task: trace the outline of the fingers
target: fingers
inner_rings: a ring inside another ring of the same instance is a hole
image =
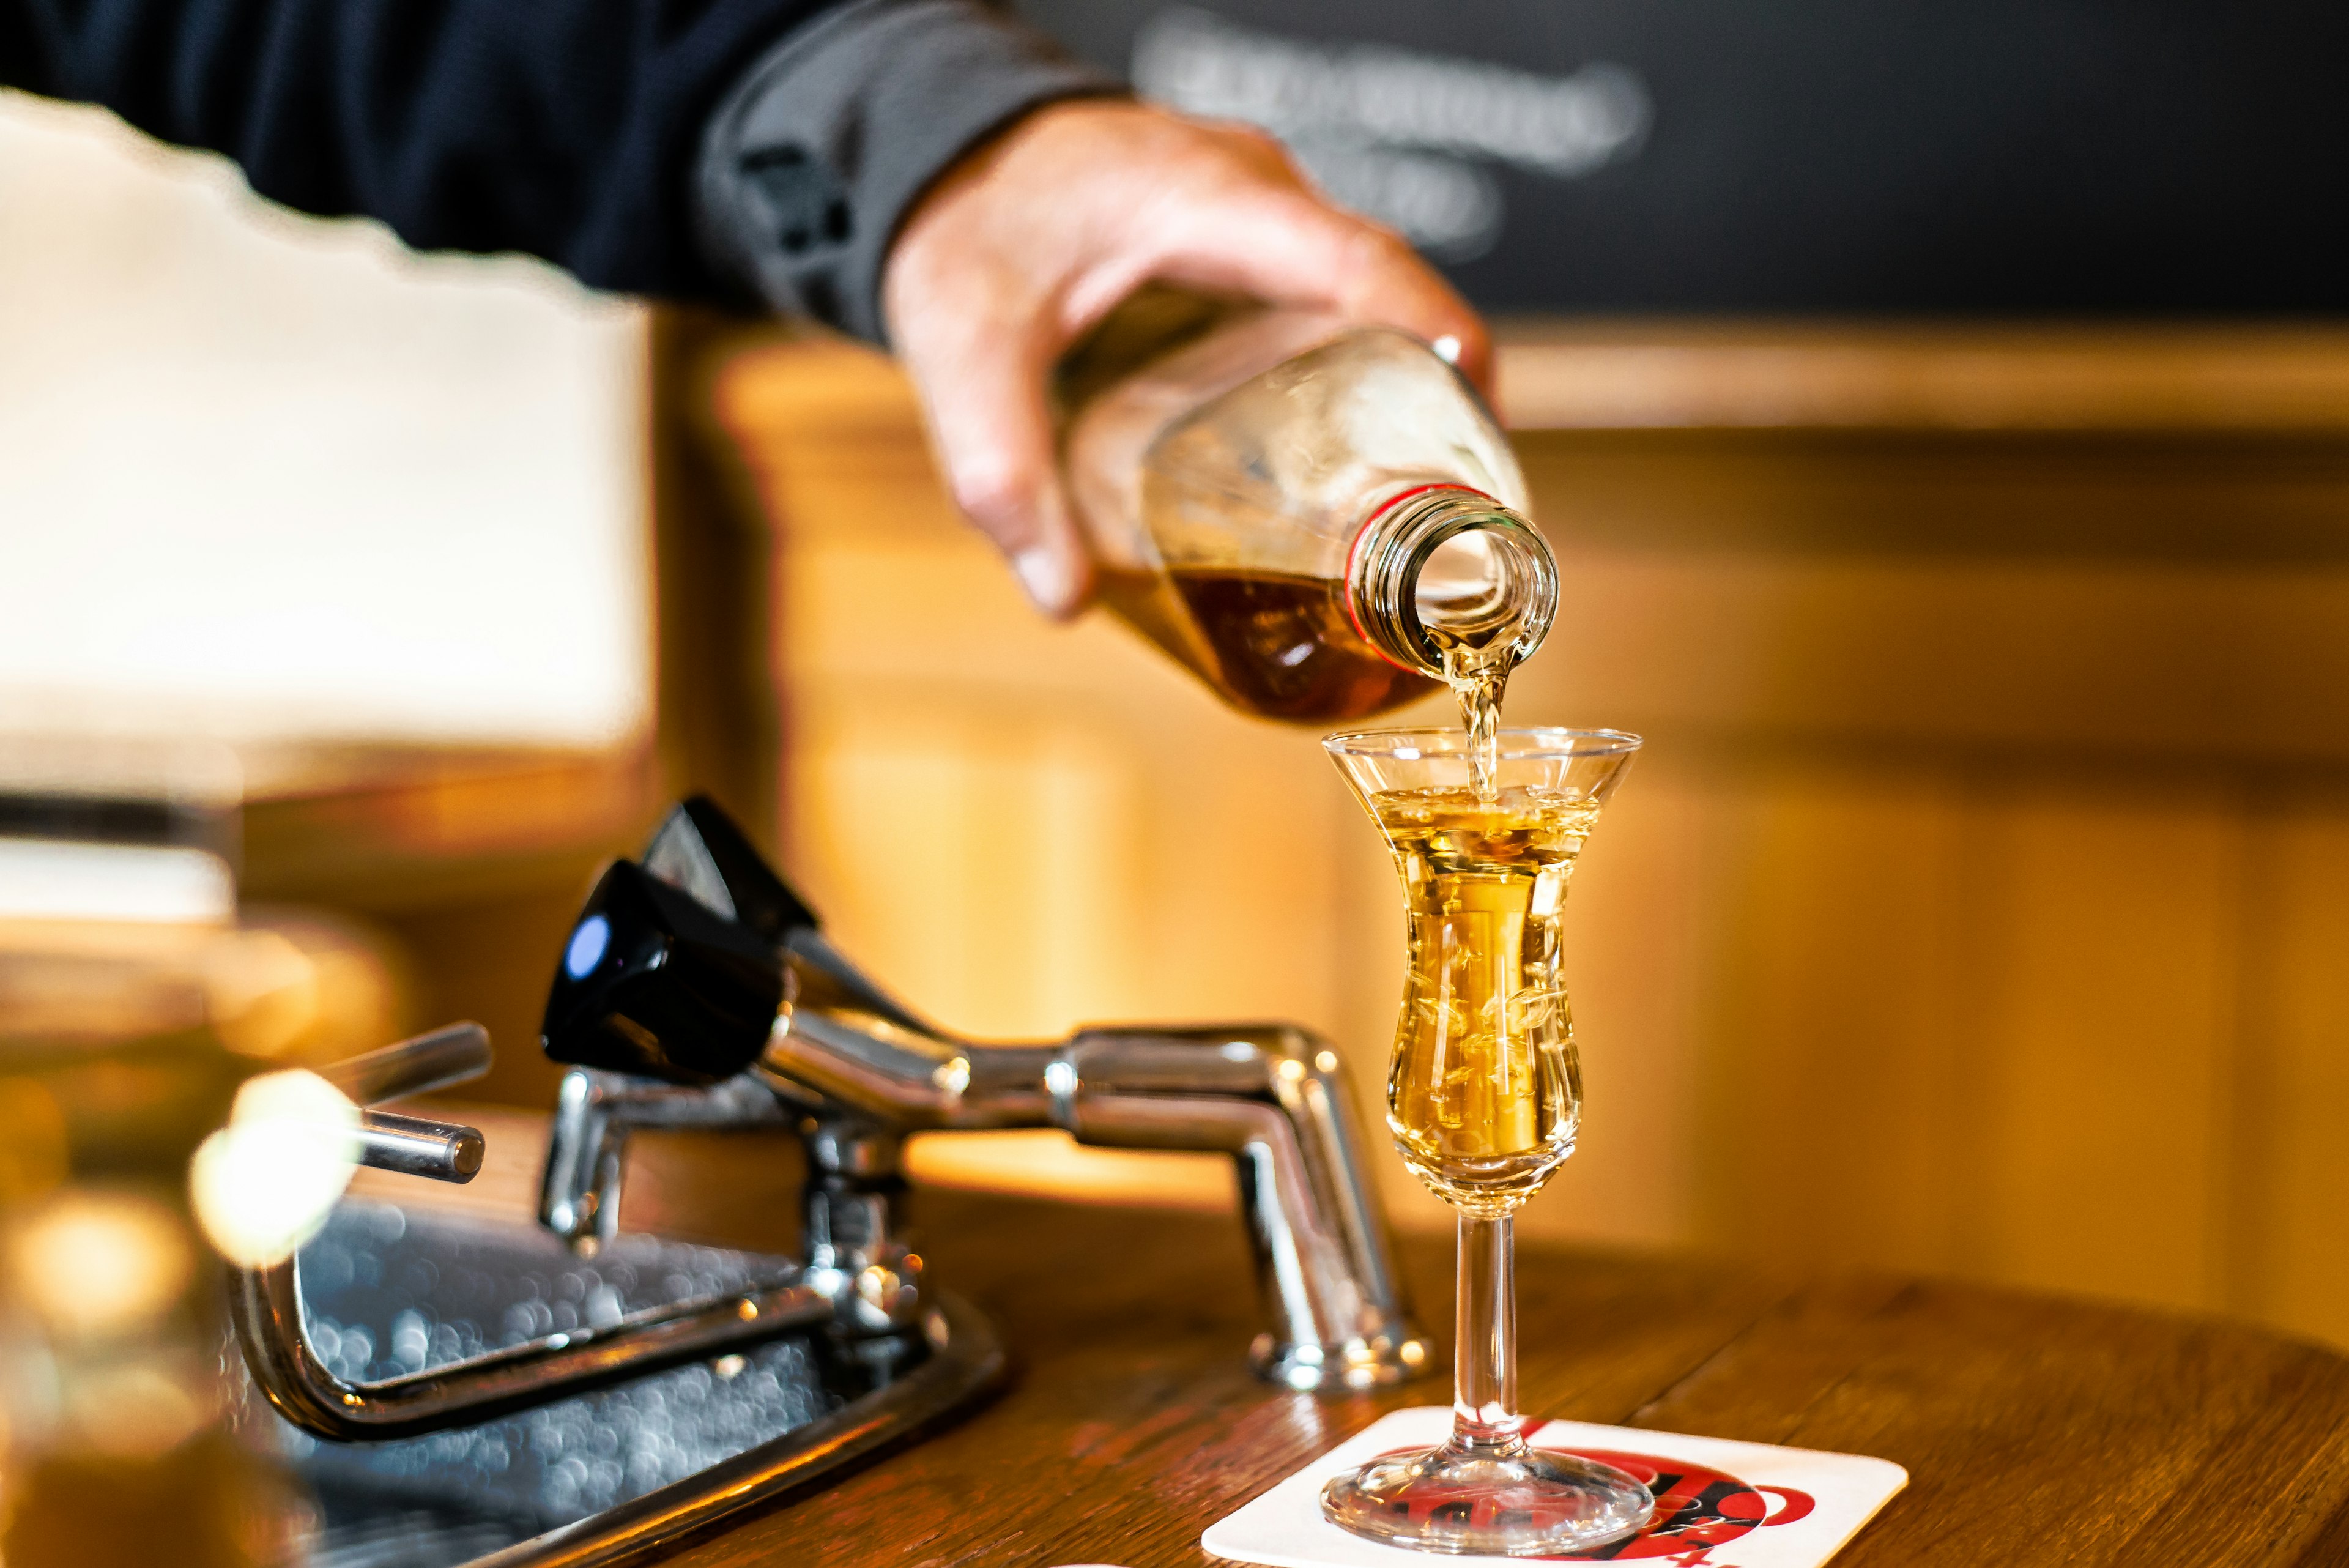
[[[1060,483],[1045,393],[1045,375],[1051,350],[1048,342],[1008,321],[988,331],[983,307],[926,331],[927,320],[906,323],[905,358],[923,401],[935,448],[954,503],[1003,552],[1023,590],[1040,612],[1064,619],[1082,608],[1092,590],[1091,564]]]
[[[1322,200],[1293,175],[1278,179],[1245,149],[1253,133],[1235,146],[1225,190],[1170,192],[1140,214],[1143,243],[1155,254],[1153,272],[1169,281],[1248,294],[1275,303],[1330,310],[1351,318],[1391,326],[1454,350],[1448,357],[1481,389],[1488,384],[1492,349],[1484,322],[1440,275],[1394,233]]]

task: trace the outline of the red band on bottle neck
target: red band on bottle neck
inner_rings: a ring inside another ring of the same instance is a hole
[[[1497,504],[1494,497],[1472,487],[1447,481],[1420,484],[1402,491],[1378,506],[1367,516],[1350,545],[1345,571],[1343,600],[1350,622],[1364,644],[1381,659],[1407,673],[1424,676],[1426,671],[1394,659],[1372,639],[1361,620],[1353,590],[1360,554],[1378,521],[1403,502],[1432,492],[1454,491]]]

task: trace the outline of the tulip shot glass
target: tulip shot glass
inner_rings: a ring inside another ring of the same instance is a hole
[[[1550,1555],[1599,1547],[1638,1531],[1654,1510],[1648,1489],[1619,1469],[1529,1445],[1516,1406],[1513,1216],[1574,1150],[1581,1090],[1559,961],[1559,919],[1574,860],[1641,741],[1612,731],[1502,730],[1495,792],[1482,798],[1471,788],[1466,732],[1457,730],[1392,730],[1334,734],[1323,743],[1388,841],[1402,881],[1409,922],[1409,968],[1388,1085],[1389,1125],[1406,1164],[1459,1215],[1454,1420],[1452,1438],[1430,1452],[1383,1457],[1324,1486],[1323,1514],[1351,1532],[1399,1546],[1458,1555]]]

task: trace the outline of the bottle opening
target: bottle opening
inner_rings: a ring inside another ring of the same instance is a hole
[[[1368,639],[1392,660],[1439,676],[1444,672],[1447,649],[1508,651],[1511,662],[1531,654],[1543,641],[1556,607],[1556,567],[1547,545],[1524,517],[1479,493],[1463,488],[1430,488],[1374,516],[1357,547],[1349,583],[1357,624]]]
[[[1506,535],[1483,527],[1469,527],[1433,545],[1421,567],[1413,603],[1418,625],[1440,643],[1479,648],[1519,626],[1525,607],[1537,593],[1537,572],[1525,546]]]

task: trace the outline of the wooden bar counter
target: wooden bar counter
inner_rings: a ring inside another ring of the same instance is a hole
[[[1912,1480],[1836,1560],[1838,1564],[2313,1564],[2349,1561],[2349,1357],[2241,1324],[1981,1287],[1883,1276],[1814,1277],[1722,1262],[1527,1246],[1519,1262],[1523,1397],[1530,1413],[1878,1456],[1906,1466]],[[1270,1388],[1246,1371],[1245,1349],[1258,1323],[1237,1217],[929,1190],[915,1211],[932,1279],[983,1306],[1010,1348],[1015,1371],[1004,1395],[951,1429],[687,1551],[676,1561],[699,1568],[740,1564],[1112,1564],[1155,1568],[1211,1563],[1197,1543],[1204,1528],[1392,1407],[1449,1401],[1446,1371],[1379,1395],[1321,1399]],[[1451,1260],[1446,1238],[1405,1237],[1405,1266],[1423,1324],[1448,1345]],[[665,1181],[658,1206],[693,1196]]]

